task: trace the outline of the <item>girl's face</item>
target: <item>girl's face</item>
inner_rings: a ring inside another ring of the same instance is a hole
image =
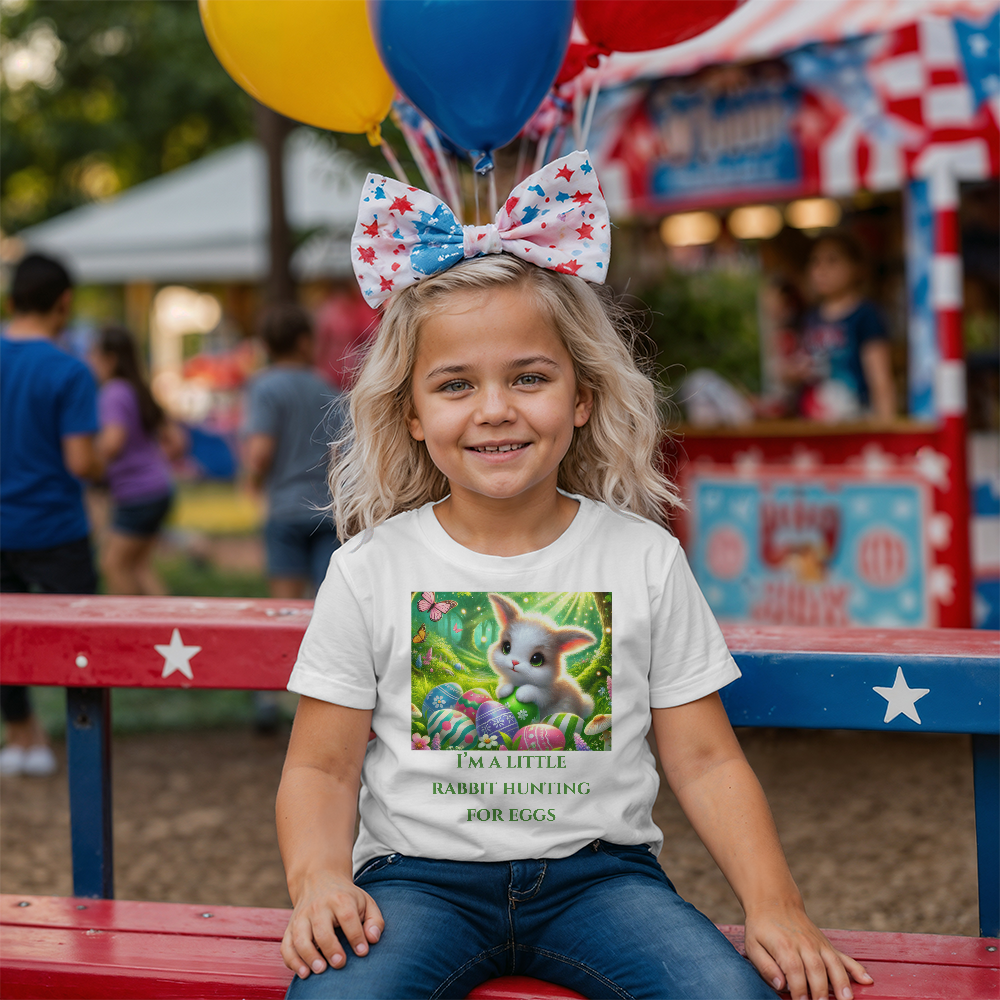
[[[496,499],[521,497],[530,492],[555,491],[559,464],[570,446],[574,428],[586,424],[593,404],[591,391],[577,386],[572,360],[560,338],[521,289],[507,288],[485,293],[455,293],[443,309],[423,322],[412,377],[412,415],[408,423],[412,438],[424,442],[435,465],[448,479],[455,500],[464,492]]]
[[[814,247],[809,259],[808,273],[810,285],[820,298],[842,295],[850,291],[856,286],[858,279],[857,268],[836,243],[830,242],[821,242]]]

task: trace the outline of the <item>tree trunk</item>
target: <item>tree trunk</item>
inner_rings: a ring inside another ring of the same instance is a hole
[[[283,155],[286,138],[295,126],[295,122],[260,104],[255,104],[255,119],[258,138],[266,153],[268,165],[269,224],[269,271],[265,287],[265,302],[274,303],[295,301],[295,287],[290,268],[292,245],[285,204]]]

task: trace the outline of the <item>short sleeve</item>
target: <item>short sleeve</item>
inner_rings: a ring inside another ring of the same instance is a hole
[[[96,433],[98,429],[97,404],[97,390],[95,381],[89,369],[81,363],[75,362],[60,394],[59,403],[58,425],[60,437]]]
[[[857,318],[856,335],[859,346],[871,341],[884,340],[888,339],[888,330],[878,310],[871,304],[866,302],[859,311]]]
[[[280,416],[278,405],[274,395],[269,391],[266,382],[258,378],[250,383],[247,395],[246,412],[243,431],[245,435],[261,434],[278,437]]]
[[[674,707],[694,701],[722,688],[742,676],[728,649],[720,628],[692,573],[683,550],[679,549],[667,572],[659,602],[653,602],[651,627],[650,706],[654,708]]]
[[[119,425],[129,427],[134,423],[137,407],[134,391],[125,383],[117,381],[111,381],[102,386],[98,399],[99,422],[102,428],[111,425]]]
[[[376,677],[370,631],[355,593],[336,555],[315,599],[313,615],[302,642],[287,687],[292,692],[350,708],[374,709],[376,701]]]

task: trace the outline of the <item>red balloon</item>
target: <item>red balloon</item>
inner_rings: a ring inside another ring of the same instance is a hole
[[[576,0],[576,17],[591,43],[602,53],[613,51],[644,51],[672,45],[703,33],[728,16],[738,5],[741,0]]]

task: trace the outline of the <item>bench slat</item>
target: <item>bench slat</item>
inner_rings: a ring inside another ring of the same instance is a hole
[[[289,911],[280,909],[229,907],[200,907],[188,904],[6,895],[0,897],[0,923],[3,933],[3,974],[0,997],[12,1000],[49,993],[72,1000],[144,997],[283,998],[289,977],[277,950]],[[857,1000],[942,1000],[946,997],[986,997],[998,995],[1000,975],[996,940],[950,936],[827,930],[833,944],[866,964],[876,981],[873,987],[855,986]],[[577,993],[522,977],[504,977],[479,986],[468,995],[475,1000],[509,1000],[569,998]],[[721,927],[737,948],[743,946],[742,926]]]

